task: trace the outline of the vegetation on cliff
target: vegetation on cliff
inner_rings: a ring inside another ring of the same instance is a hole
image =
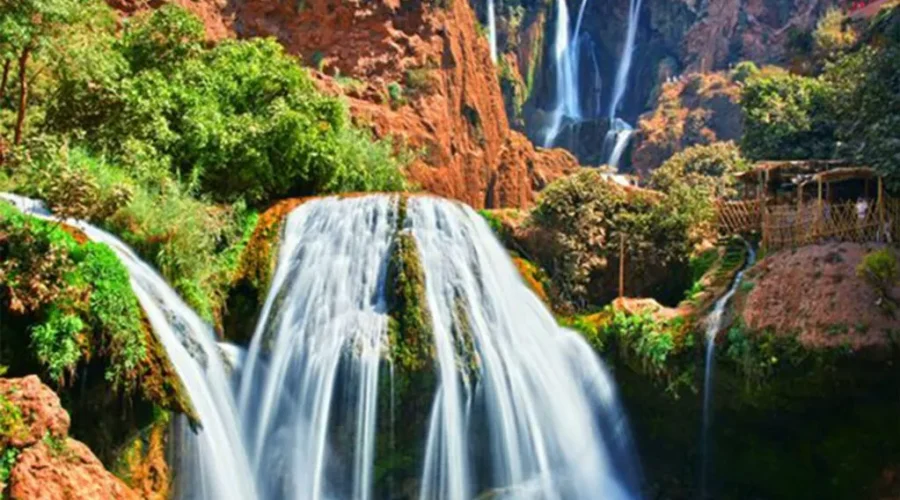
[[[99,0],[54,0],[30,6],[67,20],[51,29],[42,26],[25,67],[29,88],[27,95],[4,84],[0,102],[0,131],[3,166],[0,187],[41,198],[62,215],[85,218],[116,233],[161,271],[191,306],[207,319],[218,323],[241,249],[255,220],[251,207],[261,207],[282,196],[330,192],[403,189],[406,153],[397,154],[391,141],[374,141],[367,132],[352,125],[343,102],[320,93],[301,64],[268,38],[206,44],[202,22],[174,4],[137,14],[118,24],[115,13]],[[17,33],[31,26],[32,19],[4,3],[4,30]],[[8,131],[16,128],[12,112],[24,114],[20,141],[7,141]],[[15,56],[16,38],[1,47],[6,58]]]
[[[812,36],[814,42],[807,57],[816,61],[808,75],[767,68],[748,77],[743,89],[741,101],[746,117],[742,149],[751,159],[773,159],[848,158],[874,167],[887,177],[889,187],[897,189],[897,146],[900,142],[900,42],[900,6],[883,9],[871,22],[853,23],[834,12],[823,19]]]

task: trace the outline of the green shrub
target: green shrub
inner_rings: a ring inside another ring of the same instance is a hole
[[[605,336],[616,336],[627,350],[638,359],[642,367],[647,373],[659,375],[665,373],[667,369],[666,364],[668,357],[675,352],[675,342],[672,332],[658,322],[648,313],[632,315],[618,310],[613,313],[611,322],[605,326]]]
[[[568,303],[577,307],[605,304],[614,298],[617,290],[620,240],[624,237],[626,258],[626,292],[634,296],[656,296],[666,299],[679,299],[687,283],[687,265],[692,249],[689,232],[690,222],[685,212],[675,207],[659,194],[642,190],[628,190],[602,178],[601,174],[593,170],[586,170],[551,184],[543,193],[527,224],[536,229],[534,241],[525,242],[528,251],[553,278],[554,288],[559,295],[553,303]]]
[[[891,294],[892,289],[900,280],[900,266],[896,255],[889,247],[867,253],[857,268],[857,274],[876,290],[880,305],[889,310],[893,310],[894,306]]]
[[[403,88],[399,83],[395,82],[390,82],[387,86],[388,97],[390,101],[391,107],[396,109],[405,104],[405,100]]]
[[[436,76],[430,68],[416,68],[405,71],[405,84],[407,88],[414,92],[429,94],[435,91],[437,85]],[[393,100],[393,93],[391,96]]]
[[[63,385],[66,378],[73,378],[75,369],[82,356],[82,347],[85,325],[81,318],[73,314],[66,314],[53,307],[47,320],[32,328],[32,347],[38,360],[44,365],[50,378],[57,381],[58,385]]]
[[[760,70],[758,66],[753,61],[742,61],[736,65],[732,71],[731,77],[735,82],[742,83],[746,82],[749,79],[759,74]]]
[[[850,26],[845,24],[846,16],[837,8],[831,8],[818,22],[813,34],[814,50],[816,57],[822,61],[833,61],[856,44],[857,36],[855,32]]]

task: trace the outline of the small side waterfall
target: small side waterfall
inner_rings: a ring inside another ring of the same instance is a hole
[[[497,38],[494,0],[488,0],[487,5],[487,11],[489,35],[490,51],[492,62],[497,63],[498,59]]]
[[[158,273],[140,259],[122,242],[110,234],[82,221],[68,220],[67,223],[79,228],[93,241],[108,245],[117,255],[130,274],[132,287],[151,324],[152,329],[163,345],[189,396],[203,428],[196,432],[186,431],[188,456],[180,456],[179,476],[188,480],[180,482],[178,494],[183,498],[212,498],[245,500],[257,498],[253,478],[248,472],[249,464],[242,442],[230,381],[222,361],[213,331],[185,304]],[[24,213],[48,220],[58,220],[38,201],[3,193],[0,198],[10,202]]]
[[[618,167],[622,156],[633,133],[633,127],[617,117],[626,92],[633,60],[637,32],[640,20],[640,11],[644,0],[630,0],[629,7],[629,16],[625,42],[614,82],[613,95],[609,110],[609,116],[611,127],[604,142],[614,145],[609,149],[610,153],[607,164],[614,167]]]
[[[604,146],[610,152],[607,164],[613,167],[618,167],[622,157],[624,154],[630,140],[634,133],[634,129],[626,122],[620,118],[614,118],[610,129],[606,137]]]
[[[712,311],[706,319],[706,339],[705,362],[701,441],[701,500],[705,500],[707,496],[707,487],[709,460],[709,432],[711,424],[711,410],[714,375],[714,361],[715,340],[721,328],[725,309],[729,302],[735,294],[743,278],[745,271],[754,264],[756,255],[751,245],[745,241],[747,252],[747,258],[743,269],[737,273],[729,290],[716,302]]]

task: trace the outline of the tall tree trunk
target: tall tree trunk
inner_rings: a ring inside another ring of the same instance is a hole
[[[5,96],[5,91],[7,86],[9,73],[11,68],[12,60],[7,58],[4,63],[2,77],[2,81],[0,81],[0,105],[2,105],[2,102]]]
[[[19,104],[15,134],[14,143],[16,146],[21,145],[23,128],[27,109],[28,91],[28,84],[26,72],[28,60],[30,56],[31,48],[26,46],[19,58],[19,87],[20,89]]]

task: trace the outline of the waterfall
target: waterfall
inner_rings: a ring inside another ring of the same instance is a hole
[[[619,109],[625,95],[633,61],[635,42],[640,19],[640,12],[643,0],[629,0],[629,16],[625,42],[614,81],[613,95],[609,110],[610,129],[605,140],[607,144],[613,144],[609,157],[606,163],[611,166],[618,167],[622,156],[633,133],[633,127],[617,117]]]
[[[617,116],[621,102],[624,97],[633,60],[635,41],[640,19],[640,11],[643,0],[630,0],[629,7],[629,17],[625,43],[618,67],[614,83],[613,96],[609,111],[609,117],[611,121]]]
[[[634,129],[626,122],[619,118],[614,118],[611,127],[607,134],[604,147],[611,152],[606,163],[610,166],[617,168],[626,149],[629,141],[634,133]]]
[[[277,269],[247,356],[241,384],[240,403],[255,473],[265,479],[267,499],[293,492],[293,498],[312,499],[352,498],[362,500],[370,498],[373,475],[376,405],[380,363],[387,327],[386,307],[384,297],[384,272],[395,227],[395,206],[387,195],[343,200],[332,198],[307,202],[287,216]],[[332,434],[337,427],[352,435],[351,459],[333,450]]]
[[[631,498],[638,496],[636,465],[630,450],[629,432],[611,380],[588,345],[575,333],[558,327],[549,312],[522,281],[504,249],[493,236],[487,224],[470,208],[442,200],[416,197],[410,200],[408,225],[417,241],[425,271],[427,303],[433,318],[434,338],[438,357],[440,386],[435,396],[429,426],[420,499],[464,499],[485,490],[508,491],[512,498],[558,499]],[[476,382],[461,373],[456,350],[460,303],[481,368]],[[473,449],[489,446],[487,466],[475,464]],[[478,415],[487,422],[482,432],[477,432]]]
[[[583,15],[588,0],[582,0],[579,10],[574,31],[570,37],[570,18],[566,0],[556,0],[557,10],[554,32],[553,53],[555,68],[556,86],[555,90],[556,100],[551,116],[550,124],[545,132],[544,147],[551,147],[559,134],[564,119],[580,120],[582,116],[579,88],[580,77],[579,68],[579,59],[580,33]]]
[[[116,254],[129,273],[133,290],[149,320],[154,333],[163,345],[190,398],[202,428],[196,432],[187,431],[185,449],[191,452],[182,457],[178,476],[189,480],[180,485],[179,494],[185,498],[214,498],[244,500],[258,498],[242,443],[230,381],[220,356],[213,331],[184,303],[158,273],[140,259],[122,242],[110,234],[82,221],[68,220],[67,223],[80,229],[93,241],[108,245]],[[2,194],[0,198],[10,202],[24,213],[47,220],[56,220],[40,202],[14,195]]]
[[[498,60],[497,37],[496,28],[495,9],[494,0],[488,0],[487,7],[487,12],[489,33],[490,53],[492,62],[496,64]]]
[[[178,498],[356,500],[383,498],[400,486],[409,497],[408,481],[398,484],[388,472],[400,435],[416,437],[412,445],[422,461],[405,465],[420,476],[417,493],[422,500],[464,500],[487,495],[497,498],[551,499],[640,498],[640,475],[629,429],[612,379],[590,346],[577,333],[558,327],[551,313],[525,285],[503,247],[477,212],[459,203],[427,197],[412,197],[401,211],[396,196],[374,195],[344,199],[330,198],[306,201],[286,217],[274,275],[249,348],[216,343],[212,330],[184,304],[158,274],[115,237],[80,221],[66,221],[81,228],[93,240],[111,246],[130,273],[133,289],[189,394],[203,428],[183,431],[189,439],[179,453],[188,455],[176,471],[184,485],[177,492]],[[433,335],[433,368],[417,375],[434,383],[414,395],[422,405],[400,406],[396,399],[410,397],[395,386],[410,387],[409,374],[395,375],[387,300],[387,275],[402,213],[406,213],[402,230],[415,242],[424,277],[424,299]],[[39,202],[6,195],[19,209],[39,217],[52,218]],[[461,357],[461,345],[470,345],[471,366]],[[418,410],[422,417],[396,411]],[[420,422],[410,435],[410,422]]]
[[[756,255],[751,245],[745,241],[748,254],[744,268],[737,273],[729,290],[716,302],[712,311],[706,319],[706,339],[705,362],[701,440],[701,454],[702,458],[701,471],[701,500],[706,500],[709,455],[708,436],[711,423],[711,409],[714,374],[714,353],[716,337],[721,328],[725,309],[727,305],[736,292],[742,280],[745,271],[754,263]]]

